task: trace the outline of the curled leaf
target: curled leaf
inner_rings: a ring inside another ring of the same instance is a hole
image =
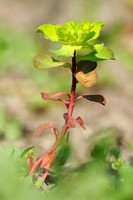
[[[44,123],[46,124],[41,125],[35,130],[34,135],[39,135],[43,133],[43,131],[44,131],[49,128],[55,129],[54,135],[55,134],[57,138],[56,131],[58,131],[55,125],[51,123]],[[53,131],[52,132],[53,134]]]
[[[57,67],[61,66],[71,68],[71,65],[67,63],[63,62],[60,62],[52,58],[51,56],[41,53],[42,54],[39,54],[36,56],[35,57],[33,60],[33,65],[38,69],[45,69],[50,68]]]
[[[29,174],[33,166],[36,161],[35,157],[34,156],[30,156],[27,160],[27,164],[28,172]],[[34,159],[34,164],[33,162]]]
[[[74,118],[67,113],[64,113],[63,117],[64,117],[66,123],[69,128],[75,128],[76,127]]]
[[[93,71],[89,74],[84,74],[83,72],[79,72],[75,74],[76,79],[85,87],[88,88],[94,85],[94,83],[95,85],[98,77],[96,72],[94,71]]]
[[[75,123],[79,123],[81,127],[85,130],[87,129],[85,127],[83,121],[81,117],[79,117],[75,119]]]
[[[95,95],[83,95],[82,97],[90,101],[93,101],[101,104],[104,105],[106,104],[106,99],[101,95],[97,95],[99,94]]]

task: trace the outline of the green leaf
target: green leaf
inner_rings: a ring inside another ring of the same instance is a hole
[[[74,46],[68,45],[64,45],[58,50],[50,50],[56,57],[60,56],[73,57],[74,53],[74,50],[78,50],[82,48],[81,46]]]
[[[58,37],[56,33],[56,29],[58,25],[55,26],[50,24],[46,24],[39,26],[36,31],[38,33],[43,33],[45,38],[56,42],[58,41]]]
[[[24,179],[24,183],[28,184],[26,185],[31,185],[32,183],[32,176],[28,175],[30,176],[28,176]]]
[[[95,39],[99,36],[101,29],[104,25],[103,23],[98,21],[91,24],[88,22],[82,22],[82,24],[77,23],[79,22],[70,21],[61,26],[62,25],[56,25],[46,24],[39,26],[36,32],[39,33],[43,33],[45,38],[50,40],[68,45],[74,46],[78,46],[83,45],[81,46],[88,45],[88,41],[94,40]]]
[[[89,40],[94,40],[99,37],[100,32],[102,27],[105,25],[103,22],[97,21],[92,24],[91,25],[91,31],[95,33],[95,35]]]
[[[28,153],[30,153],[28,152],[34,148],[36,147],[34,146],[29,146],[31,147],[26,147],[26,148],[22,150],[20,157],[22,158],[23,157]]]
[[[77,60],[87,60],[95,62],[104,60],[108,60],[108,59],[110,60],[114,60],[115,58],[114,59],[114,54],[112,50],[108,48],[104,47],[103,48],[103,44],[99,45],[98,43],[98,45],[94,45],[95,49],[95,50],[86,55],[81,55],[77,56]]]
[[[70,68],[71,66],[70,64],[63,62],[59,62],[52,58],[51,56],[43,54],[39,54],[36,56],[35,57],[33,61],[34,66],[38,69],[44,69],[56,67],[60,67],[61,66]]]
[[[40,189],[40,188],[44,182],[45,178],[42,177],[38,179],[35,184],[38,189]]]
[[[63,140],[60,146],[59,145],[58,154],[57,155],[55,165],[56,163],[58,167],[59,164],[59,166],[63,166],[65,164],[69,157],[71,152],[70,153],[70,149],[68,143],[64,141]]]
[[[85,74],[82,72],[75,73],[77,74],[75,75],[76,79],[85,87],[88,88],[94,85],[95,83],[96,85],[97,77],[97,73],[94,71],[93,71],[88,75],[89,74]]]
[[[86,60],[82,60],[84,61],[79,61],[77,65],[77,72],[78,72],[82,71],[84,74],[88,73],[92,71],[96,68],[97,64],[98,63]]]

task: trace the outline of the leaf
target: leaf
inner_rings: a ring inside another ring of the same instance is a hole
[[[74,118],[67,113],[64,113],[63,117],[64,117],[66,123],[69,128],[75,128],[76,127]]]
[[[31,147],[27,147],[24,149],[23,150],[20,156],[21,156],[21,158],[25,156],[28,152],[34,148],[36,147],[34,146],[29,146]]]
[[[98,38],[102,27],[105,25],[103,22],[97,21],[92,24],[91,25],[91,31],[94,32],[95,32],[95,34],[90,40],[90,41],[95,39]]]
[[[34,135],[39,135],[43,133],[43,131],[44,131],[49,128],[55,128],[53,129],[57,130],[56,126],[54,124],[50,123],[44,123],[46,124],[41,125],[35,130]]]
[[[76,50],[78,50],[82,48],[81,46],[76,46],[64,45],[58,50],[50,50],[56,57],[60,56],[73,57],[75,49]]]
[[[45,178],[43,177],[42,177],[38,179],[35,184],[38,190],[39,189],[40,189],[42,185],[44,182]]]
[[[41,95],[44,100],[52,100],[56,101],[60,100],[60,98],[64,95],[69,95],[67,93],[63,92],[51,93],[47,93],[41,92]]]
[[[103,47],[103,44],[99,45],[94,45],[95,50],[86,55],[78,55],[77,57],[77,61],[82,60],[87,60],[95,62],[104,60],[108,60],[108,59],[112,60],[116,59],[114,57],[114,53],[109,48]]]
[[[75,119],[75,122],[80,124],[80,125],[85,131],[86,129],[84,126],[84,125],[83,121],[81,117],[79,117]]]
[[[32,176],[28,175],[30,176],[28,176],[24,179],[24,183],[28,184],[26,185],[31,185],[32,183]]]
[[[49,24],[46,24],[39,26],[36,31],[38,33],[43,33],[45,38],[56,42],[58,41],[58,37],[56,31],[56,29],[58,25],[56,26]]]
[[[30,156],[27,160],[27,164],[28,172],[29,174],[33,166],[36,161],[35,157],[34,156]],[[33,162],[34,159],[34,164]]]
[[[57,157],[56,158],[56,162],[59,166],[63,166],[65,164],[69,157],[71,152],[69,146],[67,142],[63,141],[62,142],[59,147],[58,150]]]
[[[106,102],[105,98],[101,95],[83,95],[82,97],[90,101],[93,101],[101,104],[104,105],[106,104]]]
[[[82,22],[82,24],[77,23],[79,22],[70,21],[61,26],[62,25],[56,25],[46,24],[39,26],[36,32],[39,33],[43,33],[45,38],[50,40],[68,45],[75,46],[84,46],[88,45],[88,41],[94,40],[95,39],[99,36],[101,29],[104,25],[103,23],[98,21],[91,24],[88,22]]]
[[[85,74],[92,71],[96,68],[97,64],[98,63],[86,60],[82,60],[84,61],[79,61],[77,65],[77,72],[80,72],[81,71]]]
[[[96,83],[98,77],[96,72],[94,71],[92,71],[89,75],[87,74],[82,73],[84,72],[80,72],[76,73],[75,78],[76,76],[76,78],[84,87],[88,88],[92,86]]]
[[[54,60],[51,56],[44,54],[38,54],[33,60],[33,62],[34,66],[38,69],[45,69],[50,68],[63,66],[64,67],[69,67],[67,68],[71,67],[71,65],[67,63],[63,62],[61,62]]]
[[[48,174],[48,170],[45,172],[44,173],[42,176],[43,179],[44,177],[44,181],[45,180]]]

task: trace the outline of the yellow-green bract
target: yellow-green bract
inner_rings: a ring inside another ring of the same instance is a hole
[[[37,33],[43,33],[45,38],[55,42],[63,43],[64,44],[74,46],[83,46],[88,45],[88,41],[90,41],[94,40],[99,36],[101,29],[104,25],[104,23],[99,21],[97,21],[91,24],[88,22],[82,22],[82,24],[79,24],[81,23],[70,21],[72,22],[68,22],[63,25],[56,25],[46,24],[42,25],[37,28]]]

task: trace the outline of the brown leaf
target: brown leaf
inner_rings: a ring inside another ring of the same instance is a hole
[[[64,113],[63,117],[64,117],[66,123],[69,128],[75,128],[76,127],[74,118],[67,113]]]
[[[101,95],[97,95],[99,94],[95,95],[83,95],[82,97],[90,101],[93,101],[101,104],[104,105],[106,104],[106,99]]]
[[[69,96],[67,93],[63,92],[51,93],[47,93],[41,92],[41,95],[44,100],[52,100],[56,101],[60,100],[60,98],[64,95],[68,95]]]
[[[94,71],[92,71],[92,72],[88,74],[83,74],[85,73],[81,72],[76,73],[75,78],[76,76],[76,78],[83,86],[88,88],[92,86],[96,83],[98,77],[96,72]]]
[[[49,128],[53,128],[53,129],[57,130],[56,126],[54,124],[50,123],[46,123],[42,125],[41,125],[35,130],[34,135],[39,135],[43,133],[43,131],[44,131]],[[52,132],[53,132],[53,131],[52,130]]]

